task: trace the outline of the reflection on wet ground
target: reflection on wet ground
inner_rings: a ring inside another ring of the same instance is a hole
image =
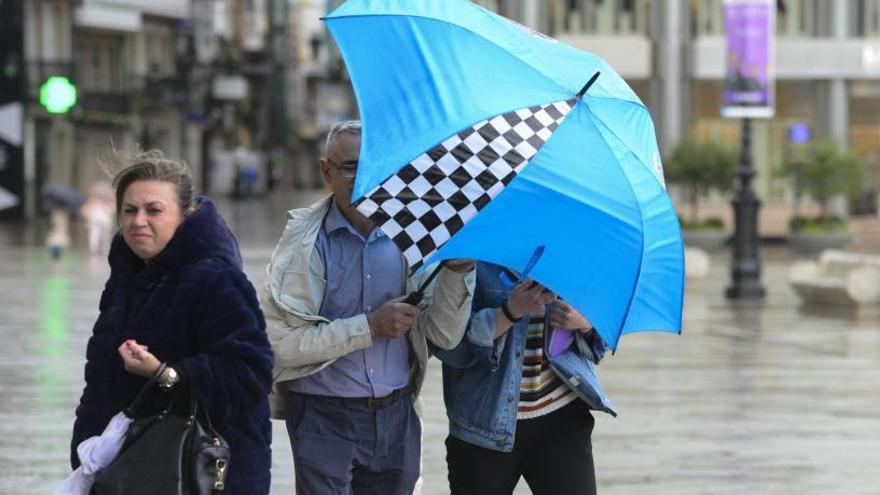
[[[684,335],[642,334],[625,336],[617,353],[600,366],[600,375],[621,416],[598,415],[594,435],[594,449],[600,493],[619,495],[644,494],[807,494],[818,493],[877,494],[876,465],[880,458],[880,381],[876,378],[880,357],[880,318],[876,310],[857,312],[818,307],[802,308],[786,283],[788,252],[783,246],[764,250],[764,280],[769,295],[760,303],[730,302],[722,296],[728,280],[726,254],[715,255],[709,277],[688,282]],[[0,224],[0,329],[5,344],[0,348],[0,494],[49,494],[68,472],[68,444],[74,409],[81,391],[85,344],[95,318],[100,291],[108,273],[105,260],[90,258],[84,248],[76,247],[54,263],[29,229]],[[285,221],[283,210],[319,198],[318,194],[276,196],[263,201],[218,202],[241,242],[247,271],[255,285],[264,281],[264,268]],[[443,440],[446,430],[437,362],[432,362],[425,393],[424,494],[447,494]],[[275,422],[273,493],[294,493],[290,451],[283,423]],[[516,493],[530,493],[522,482]]]

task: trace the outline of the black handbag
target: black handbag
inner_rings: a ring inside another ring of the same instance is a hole
[[[224,439],[214,430],[206,410],[200,413],[195,393],[189,393],[189,410],[186,416],[171,413],[176,394],[171,397],[168,406],[156,415],[136,419],[136,411],[146,396],[150,394],[165,368],[164,362],[139,392],[129,407],[122,412],[134,419],[130,426],[120,452],[111,464],[97,474],[92,491],[92,495],[210,495],[223,491],[229,466],[230,450]]]

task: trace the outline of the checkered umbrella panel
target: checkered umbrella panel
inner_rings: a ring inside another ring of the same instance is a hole
[[[376,223],[400,248],[413,270],[417,269],[447,241],[504,190],[528,164],[552,135],[575,105],[575,98],[516,110],[480,122],[452,136],[410,162],[363,197],[357,204],[357,209]]]

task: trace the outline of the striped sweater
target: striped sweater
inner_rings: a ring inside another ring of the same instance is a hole
[[[555,373],[551,368],[549,361],[544,358],[544,337],[545,315],[543,311],[530,314],[523,357],[522,377],[517,414],[517,420],[536,418],[550,413],[568,404],[577,398],[575,394]]]

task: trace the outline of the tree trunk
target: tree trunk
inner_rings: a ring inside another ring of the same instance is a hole
[[[698,222],[698,203],[699,193],[698,189],[695,187],[690,190],[689,196],[690,212],[690,222],[692,227],[696,226]]]

